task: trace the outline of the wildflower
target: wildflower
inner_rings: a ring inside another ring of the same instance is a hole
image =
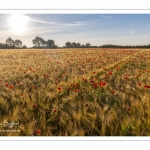
[[[141,86],[141,84],[137,84],[140,86]]]
[[[21,96],[24,96],[24,94],[21,94]]]
[[[19,84],[20,84],[20,81],[16,82]]]
[[[100,82],[100,86],[102,87],[106,85],[106,83],[104,82]]]
[[[36,86],[33,86],[33,88],[36,88]]]
[[[58,91],[60,92],[61,91],[61,87],[58,87]]]
[[[87,102],[85,106],[87,107],[88,106]]]
[[[112,90],[112,94],[116,93],[114,92],[116,91]]]
[[[108,81],[108,77],[106,77],[105,80]]]
[[[150,86],[144,86],[144,88],[150,88]]]
[[[53,111],[56,112],[56,109]]]
[[[123,78],[126,80],[129,78],[126,76]]]
[[[116,69],[117,70],[119,70],[120,69],[119,65]]]
[[[110,75],[113,75],[112,72],[107,73]]]
[[[76,91],[76,93],[80,91],[78,90],[74,90],[75,93]]]
[[[4,85],[7,87],[10,85],[6,84]]]
[[[36,130],[37,133],[41,133],[41,130],[37,129],[39,130]]]
[[[98,84],[96,83],[93,84],[94,87],[98,87]]]
[[[45,77],[49,75],[48,74],[44,74]]]
[[[131,110],[131,108],[126,109],[129,110]]]
[[[36,107],[39,105],[35,104],[32,106]]]
[[[13,84],[12,86],[11,84],[10,88],[14,88]]]

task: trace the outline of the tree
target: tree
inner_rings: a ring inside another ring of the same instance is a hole
[[[6,40],[6,44],[11,47],[14,47],[14,40],[11,38],[9,36]]]
[[[35,46],[36,48],[40,48],[40,47],[45,45],[45,40],[42,38],[38,36],[36,36],[35,39],[32,40],[32,42]]]
[[[25,49],[28,47],[25,45],[23,45],[22,48]]]
[[[48,39],[50,40],[46,41],[46,44],[48,48],[54,48],[55,47],[55,43],[54,40]]]
[[[81,47],[81,44],[79,43],[76,44],[77,47]]]
[[[66,44],[66,48],[70,48],[71,47],[71,43],[70,42],[66,42],[65,46]]]
[[[15,40],[14,43],[15,47],[21,47],[22,45],[22,41],[18,40]]]
[[[92,45],[90,43],[86,43],[86,47],[90,47]]]
[[[71,47],[75,48],[76,46],[77,48],[77,45],[74,41],[72,44],[71,42]]]

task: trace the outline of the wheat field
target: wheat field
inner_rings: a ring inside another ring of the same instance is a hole
[[[3,136],[150,136],[150,50],[136,49],[93,49],[91,48],[85,49],[40,50],[36,49],[20,50],[0,50],[0,135]],[[2,125],[4,121],[11,122],[19,122],[19,126],[15,126],[11,127]],[[1,132],[5,129],[13,129],[19,130],[19,132]]]

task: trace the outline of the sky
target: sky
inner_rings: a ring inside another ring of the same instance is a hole
[[[89,43],[94,46],[98,46],[106,44],[125,45],[146,45],[150,44],[150,14],[0,14],[0,43],[5,43],[6,39],[10,37],[15,40],[15,39],[19,39],[24,43],[22,44],[29,47],[33,47],[32,40],[37,36],[39,36],[46,40],[51,39],[55,41],[58,46],[64,46],[66,42],[74,42],[84,44]]]

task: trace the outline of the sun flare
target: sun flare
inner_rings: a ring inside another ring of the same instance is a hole
[[[9,18],[9,22],[10,28],[11,28],[13,32],[17,33],[21,33],[25,31],[27,28],[28,17],[24,15],[18,14],[14,14],[10,16],[12,17]]]

